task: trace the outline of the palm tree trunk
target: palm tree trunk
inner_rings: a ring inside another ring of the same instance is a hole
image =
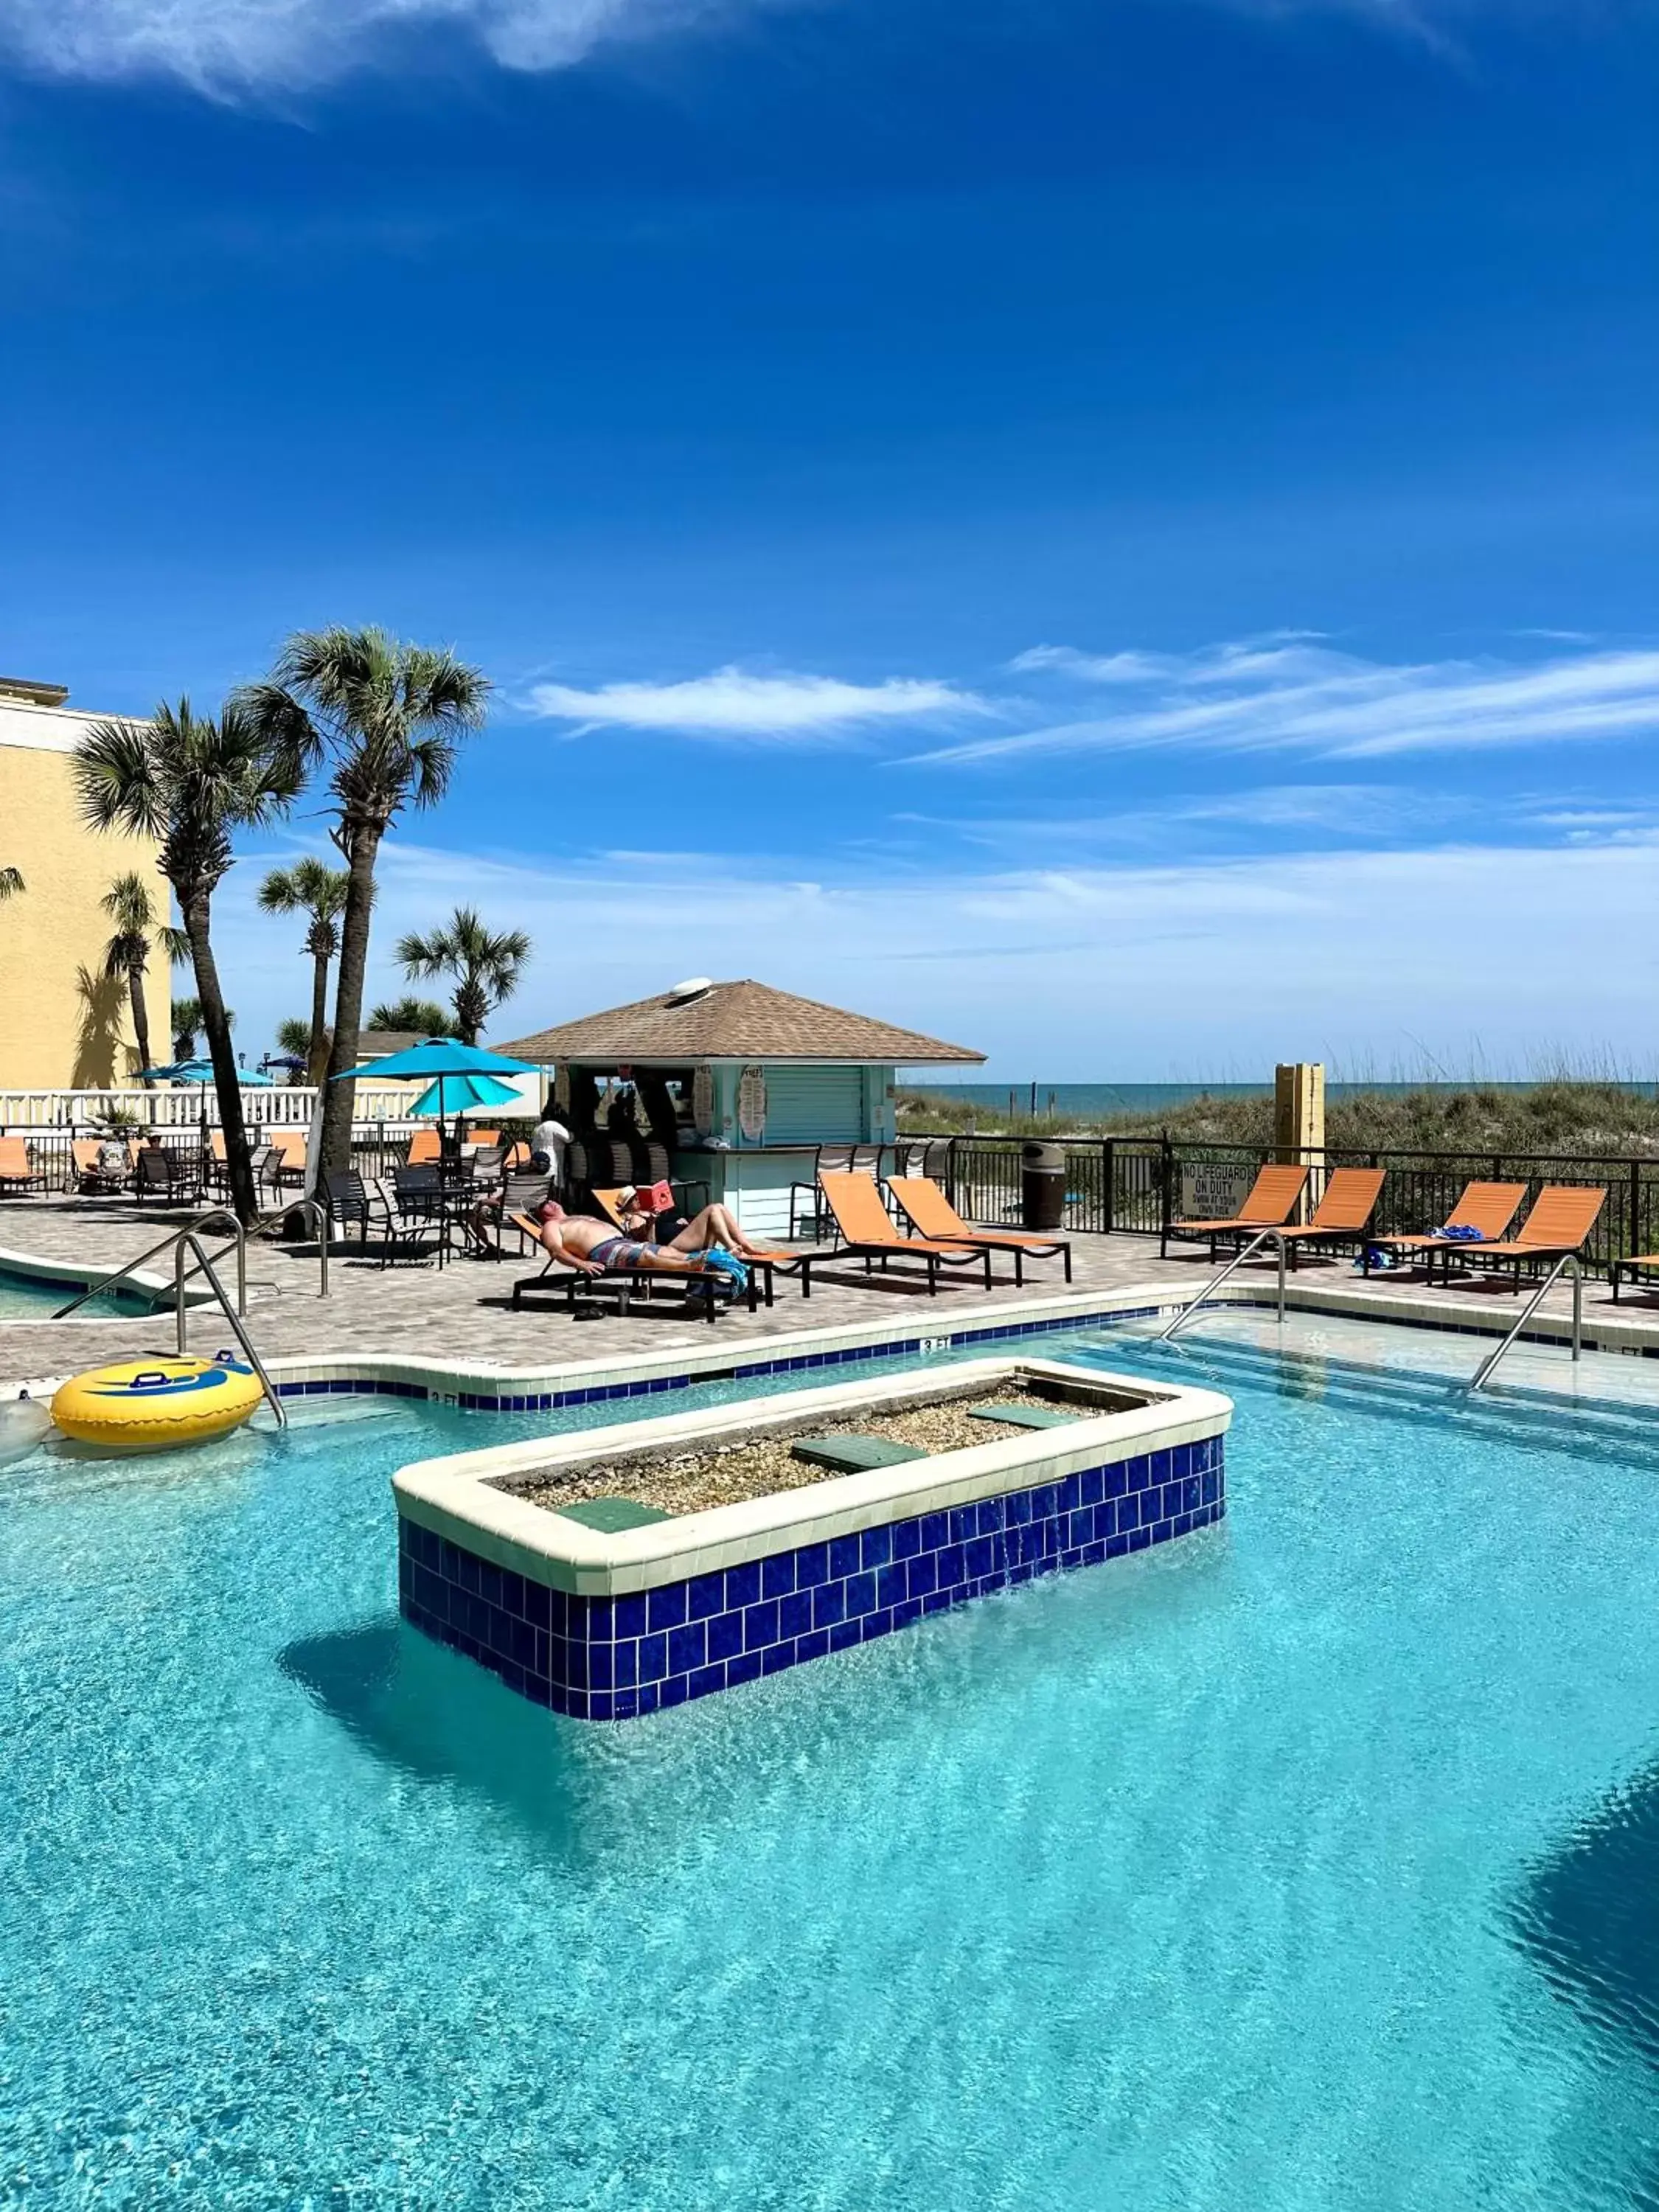
[[[310,1036],[307,1055],[307,1081],[313,1085],[321,1085],[326,1074],[328,1063],[327,1026],[327,985],[331,954],[325,950],[313,954],[313,981]]]
[[[356,1083],[332,1080],[357,1060],[374,891],[374,869],[381,833],[378,828],[356,826],[349,848],[347,894],[342,919],[334,1029],[329,1056],[319,1150],[321,1175],[345,1172],[350,1166],[350,1144]]]
[[[129,989],[135,1039],[141,1071],[148,1070],[151,1064],[148,1013],[144,991],[145,972],[142,967],[134,966],[128,969]],[[141,1080],[145,1090],[154,1089],[153,1080],[148,1073],[141,1073]]]
[[[258,1217],[258,1208],[246,1140],[240,1088],[224,1002],[210,936],[208,898],[204,896],[180,902],[190,945],[204,1030],[215,1075],[215,1087],[225,1143],[232,1207],[240,1220],[249,1224]]]

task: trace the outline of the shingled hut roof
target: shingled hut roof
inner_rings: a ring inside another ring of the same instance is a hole
[[[713,1060],[833,1062],[900,1066],[981,1062],[982,1053],[744,979],[679,989],[583,1018],[514,1041],[498,1048],[535,1062],[650,1062]]]

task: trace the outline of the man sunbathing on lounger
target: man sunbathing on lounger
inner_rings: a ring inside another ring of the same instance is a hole
[[[549,1256],[584,1273],[597,1274],[610,1269],[692,1273],[710,1272],[703,1255],[720,1248],[740,1259],[760,1257],[757,1248],[744,1237],[730,1212],[720,1204],[706,1206],[665,1244],[649,1243],[618,1232],[612,1224],[584,1217],[567,1217],[551,1205],[544,1209],[539,1239]]]

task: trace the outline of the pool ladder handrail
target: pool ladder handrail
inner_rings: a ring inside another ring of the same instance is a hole
[[[244,1324],[246,1303],[246,1228],[228,1209],[213,1207],[185,1226],[170,1231],[167,1237],[100,1282],[89,1287],[52,1317],[59,1320],[131,1276],[149,1260],[173,1249],[176,1347],[180,1357],[187,1353],[189,1304],[185,1288],[191,1273],[204,1274],[280,1427],[288,1426],[286,1410]],[[213,1263],[234,1248],[237,1261],[237,1297],[234,1304]],[[197,1232],[210,1224],[228,1224],[234,1235],[210,1257]],[[185,1264],[187,1249],[193,1261],[189,1270]]]
[[[1278,1247],[1277,1321],[1282,1327],[1285,1315],[1286,1280],[1286,1247],[1284,1234],[1278,1226],[1261,1229],[1242,1247],[1196,1297],[1180,1309],[1167,1325],[1158,1332],[1155,1341],[1170,1340],[1181,1328],[1210,1301],[1239,1266],[1263,1244],[1272,1240]]]
[[[68,1317],[83,1305],[132,1277],[147,1262],[173,1248],[184,1237],[191,1237],[211,1224],[228,1224],[234,1233],[215,1256],[222,1258],[234,1245],[237,1255],[237,1303],[240,1314],[246,1311],[246,1231],[239,1218],[227,1208],[216,1207],[201,1213],[182,1227],[171,1229],[161,1239],[108,1275],[83,1290],[51,1317],[55,1321]]]
[[[274,1210],[261,1214],[253,1225],[256,1234],[263,1235],[274,1231],[296,1212],[315,1227],[319,1250],[319,1296],[329,1297],[329,1247],[331,1220],[325,1203],[313,1196],[307,1195],[290,1200]]]
[[[1582,1357],[1582,1270],[1576,1253],[1566,1253],[1556,1261],[1496,1349],[1483,1360],[1466,1388],[1471,1394],[1481,1390],[1565,1270],[1571,1269],[1573,1292],[1572,1314],[1571,1359],[1577,1363]]]
[[[279,1395],[253,1345],[242,1318],[230,1299],[205,1249],[191,1229],[179,1231],[174,1240],[174,1267],[177,1352],[181,1358],[187,1353],[189,1304],[185,1291],[186,1275],[185,1259],[187,1248],[193,1254],[195,1265],[206,1278],[250,1368],[256,1376],[279,1428],[286,1429],[289,1419]],[[238,1236],[237,1247],[242,1291],[245,1297],[245,1236]]]
[[[238,1218],[227,1208],[214,1207],[198,1216],[182,1228],[171,1230],[162,1239],[109,1275],[84,1290],[52,1316],[55,1320],[66,1318],[84,1304],[134,1275],[147,1261],[170,1249],[182,1235],[193,1235],[210,1224],[228,1224],[234,1233],[213,1256],[218,1260],[234,1247],[237,1256],[237,1312],[244,1317],[246,1312],[246,1231]],[[253,1225],[257,1234],[275,1228],[296,1211],[310,1220],[317,1228],[319,1264],[319,1296],[329,1296],[329,1224],[325,1207],[313,1197],[295,1199],[274,1212],[261,1215]]]

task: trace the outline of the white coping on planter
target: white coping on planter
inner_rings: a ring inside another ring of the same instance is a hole
[[[911,1516],[959,1506],[1121,1460],[1225,1433],[1232,1402],[1218,1393],[1006,1353],[910,1376],[876,1377],[697,1412],[410,1463],[392,1477],[399,1512],[481,1557],[553,1588],[593,1598],[635,1592]],[[737,1431],[748,1433],[938,1395],[945,1386],[952,1397],[1000,1385],[1019,1375],[1053,1379],[1097,1394],[1106,1389],[1146,1401],[1055,1430],[1023,1431],[1012,1437],[808,1485],[608,1534],[492,1485],[625,1453],[673,1449]]]
[[[917,1341],[923,1352],[942,1348],[975,1330],[1031,1323],[1078,1322],[1133,1312],[1169,1315],[1193,1303],[1200,1292],[1190,1279],[1181,1282],[1153,1281],[954,1310],[948,1317],[886,1314],[872,1321],[721,1340],[719,1329],[700,1329],[696,1339],[658,1340],[636,1358],[520,1365],[416,1357],[400,1350],[271,1358],[265,1365],[277,1384],[340,1380],[396,1381],[419,1386],[441,1401],[470,1394],[493,1396],[567,1392],[683,1375],[693,1381],[746,1367],[897,1340]],[[1406,1323],[1487,1336],[1504,1334],[1518,1310],[1513,1300],[1486,1299],[1449,1306],[1443,1297],[1403,1291],[1365,1293],[1332,1285],[1287,1285],[1287,1310],[1337,1315],[1378,1325]],[[1585,1346],[1611,1352],[1659,1352],[1659,1330],[1652,1316],[1626,1321],[1604,1308],[1584,1318]],[[1212,1300],[1212,1307],[1272,1305],[1273,1283],[1234,1280]],[[1540,1314],[1525,1333],[1522,1342],[1565,1342],[1569,1326],[1564,1316]],[[68,1377],[60,1373],[9,1382],[0,1387],[0,1397],[47,1392]]]

